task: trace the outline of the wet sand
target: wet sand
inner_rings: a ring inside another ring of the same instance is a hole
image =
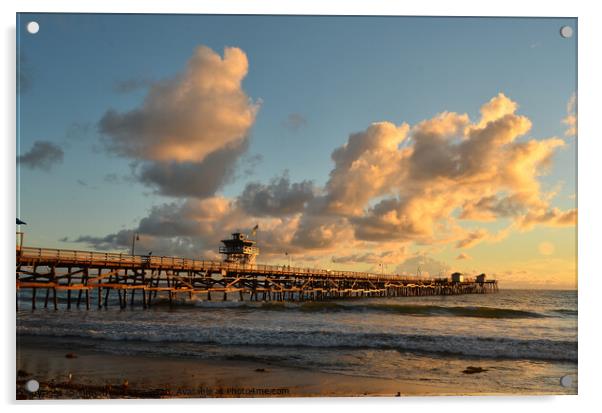
[[[464,392],[460,389],[427,383],[423,385],[399,380],[371,378],[326,373],[303,369],[283,367],[265,363],[227,360],[221,361],[174,357],[168,358],[116,355],[85,349],[60,346],[35,337],[19,337],[17,360],[17,399],[65,399],[98,398],[241,397],[374,396],[460,395]],[[40,390],[33,394],[25,391],[25,382],[35,378],[40,384]]]

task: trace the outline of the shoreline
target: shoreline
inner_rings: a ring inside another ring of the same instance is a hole
[[[471,392],[464,388],[448,384],[368,377],[329,373],[302,368],[286,367],[267,362],[204,359],[180,356],[161,357],[140,355],[117,355],[92,349],[59,344],[42,337],[18,336],[17,366],[17,399],[169,398],[236,398],[259,397],[323,397],[394,396],[479,395],[504,395],[500,392]],[[40,384],[40,390],[33,394],[26,391],[25,384],[29,379],[36,379]],[[555,393],[535,392],[525,392],[524,394],[542,395]]]
[[[62,347],[39,338],[19,336],[17,363],[17,398],[152,398],[258,397],[281,397],[394,396],[459,394],[451,387],[427,384],[421,385],[394,380],[344,375],[249,361],[216,360],[182,357],[161,357],[137,355],[119,355],[80,348]],[[23,386],[32,377],[41,383],[39,394],[28,393]]]

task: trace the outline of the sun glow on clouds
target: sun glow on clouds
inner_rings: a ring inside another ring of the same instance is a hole
[[[101,128],[110,138],[109,144],[112,150],[121,155],[153,161],[202,161],[208,154],[228,145],[237,145],[243,140],[254,121],[258,106],[251,102],[242,89],[241,83],[248,70],[248,62],[245,53],[237,48],[226,48],[223,58],[212,50],[204,46],[199,46],[191,58],[184,72],[172,78],[151,84],[149,91],[141,107],[125,113],[108,111],[100,122]]]
[[[219,195],[218,191],[231,177],[235,163],[245,151],[248,134],[259,108],[242,90],[242,81],[249,69],[245,52],[235,48],[226,48],[223,58],[209,48],[201,46],[195,52],[183,73],[170,79],[152,84],[142,106],[126,113],[107,112],[100,122],[109,150],[118,155],[134,159],[141,163],[137,176],[141,182],[175,198],[174,202],[153,208],[135,230],[144,234],[145,249],[179,255],[214,257],[219,240],[231,231],[249,229],[259,222],[259,238],[263,261],[277,259],[286,251],[309,261],[373,264],[398,264],[413,257],[423,247],[442,246],[446,248],[469,249],[483,242],[497,243],[513,232],[527,231],[539,226],[575,226],[577,209],[561,210],[551,204],[555,194],[543,191],[539,178],[550,170],[554,154],[565,146],[563,139],[553,137],[542,139],[527,137],[532,125],[530,119],[518,113],[519,105],[501,92],[482,105],[479,119],[471,120],[467,114],[447,111],[413,125],[386,121],[373,123],[364,130],[350,134],[345,144],[332,151],[333,166],[325,185],[321,188],[309,181],[291,182],[285,171],[267,183],[249,182],[239,196],[229,199]],[[116,234],[98,238],[86,236],[79,239],[97,248],[128,248],[127,237]],[[494,234],[481,224],[504,221],[507,225]],[[457,253],[458,260],[472,258],[466,252]]]
[[[206,46],[199,46],[190,59],[184,71],[172,78],[150,83],[148,92],[141,106],[125,113],[108,110],[99,122],[99,129],[104,135],[104,141],[108,150],[117,155],[133,159],[140,164],[136,174],[141,182],[156,189],[161,194],[172,196],[188,196],[205,197],[210,195],[222,186],[232,174],[235,161],[246,150],[248,134],[259,109],[259,103],[254,103],[242,89],[242,82],[248,71],[247,55],[239,48],[229,47],[224,50],[224,58]]]

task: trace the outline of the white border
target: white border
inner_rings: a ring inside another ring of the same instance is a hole
[[[127,406],[128,402],[64,403],[50,402],[44,405],[19,403],[18,408],[50,409],[52,411],[66,408],[106,410],[106,403],[112,407],[143,408],[156,412],[166,408],[165,403],[181,405],[184,409],[223,409],[240,411],[274,409],[296,412],[315,408],[343,408],[346,410],[361,411],[374,405],[380,410],[420,409],[420,411],[463,411],[470,406],[490,412],[504,411],[521,406],[550,411],[567,411],[568,409],[592,410],[600,381],[600,332],[601,326],[598,303],[602,290],[600,269],[600,245],[602,240],[602,226],[600,225],[602,206],[600,202],[601,154],[599,122],[602,20],[595,7],[596,1],[570,1],[529,2],[524,0],[506,0],[502,2],[421,0],[407,3],[399,0],[290,0],[285,2],[258,0],[213,0],[213,1],[162,0],[163,1],[117,0],[117,1],[5,0],[0,2],[3,40],[2,42],[2,71],[1,121],[4,130],[2,193],[4,194],[2,223],[3,234],[0,252],[4,269],[2,273],[2,309],[5,311],[1,319],[3,330],[6,333],[1,341],[5,362],[1,386],[4,402],[14,409],[14,297],[12,267],[14,241],[12,222],[15,214],[15,12],[220,13],[220,14],[347,14],[348,15],[558,16],[559,17],[579,17],[579,396],[517,398],[518,397],[418,398],[418,399],[308,399],[308,400],[133,401],[137,406]]]

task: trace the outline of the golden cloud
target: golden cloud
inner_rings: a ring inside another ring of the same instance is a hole
[[[404,259],[410,245],[453,245],[460,249],[469,249],[482,242],[497,242],[515,231],[529,230],[537,226],[570,226],[576,223],[577,209],[561,210],[551,205],[555,193],[543,191],[540,179],[551,167],[554,154],[566,144],[559,138],[537,139],[525,136],[531,129],[531,120],[517,112],[519,105],[501,92],[482,106],[480,119],[471,122],[469,115],[446,111],[411,127],[406,123],[377,122],[360,132],[350,134],[346,143],[332,152],[334,165],[323,189],[310,182],[291,183],[286,175],[273,179],[269,184],[249,183],[238,197],[230,199],[215,196],[194,200],[190,198],[177,204],[155,209],[141,222],[139,230],[155,237],[185,237],[176,240],[189,248],[213,253],[220,239],[230,231],[250,229],[258,223],[262,250],[268,257],[281,255],[284,250],[316,259],[335,257],[335,261],[372,263]],[[241,97],[240,82],[247,69],[243,52],[229,51],[223,59],[203,48],[192,65],[222,69],[227,73],[192,81],[192,88],[212,97],[216,87],[227,96]],[[250,126],[255,108],[246,97],[231,106],[242,116],[236,117],[227,139],[235,142]],[[495,234],[479,227],[479,223],[504,220],[505,228]],[[185,99],[188,92],[185,74],[175,83]],[[180,156],[178,150],[167,153],[178,162],[193,155]],[[192,146],[194,157],[203,157],[206,150]],[[119,237],[99,238],[103,245]],[[469,256],[462,252],[457,259],[465,259]],[[341,255],[342,246],[351,252]],[[152,148],[148,156],[154,157]]]
[[[107,111],[98,124],[108,149],[113,153],[136,160],[141,164],[137,176],[142,183],[156,188],[162,195],[210,197],[231,176],[234,163],[246,149],[248,133],[255,120],[260,105],[251,100],[242,89],[242,81],[248,72],[248,61],[246,55],[241,49],[233,47],[225,48],[223,58],[207,46],[198,46],[183,72],[171,78],[151,83],[143,103],[137,108],[121,113],[114,110]]]

